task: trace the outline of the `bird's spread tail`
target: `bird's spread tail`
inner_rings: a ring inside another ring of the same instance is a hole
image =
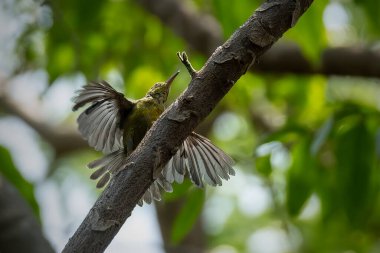
[[[169,161],[159,176],[145,193],[139,203],[141,206],[144,201],[149,204],[154,200],[161,200],[160,188],[168,192],[172,192],[172,182],[182,183],[186,173],[188,173],[191,180],[197,187],[203,187],[205,183],[214,186],[222,184],[222,179],[227,180],[235,173],[232,167],[234,161],[220,149],[214,145],[206,138],[193,132],[184,142],[176,153]],[[111,177],[127,167],[127,155],[123,148],[92,162],[87,166],[90,168],[97,168],[90,178],[96,180],[99,179],[96,187],[101,188],[108,183]]]
[[[167,164],[164,169],[163,172],[164,177],[171,183],[175,181],[181,183],[186,172],[188,173],[192,182],[199,187],[203,187],[205,182],[206,183],[213,186],[222,185],[222,179],[228,180],[231,175],[235,175],[235,172],[232,167],[234,163],[231,157],[230,157],[220,149],[211,143],[211,141],[204,137],[194,132],[187,137],[176,153]]]

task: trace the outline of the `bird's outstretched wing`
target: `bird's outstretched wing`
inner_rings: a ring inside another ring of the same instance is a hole
[[[189,174],[190,178],[195,185],[199,187],[204,187],[204,182],[213,186],[222,185],[222,179],[228,180],[231,175],[235,175],[235,172],[232,167],[234,161],[220,149],[211,143],[211,141],[204,137],[194,132],[193,131],[185,140],[176,153],[167,164],[163,170],[163,174],[167,181],[171,183],[176,182],[181,183],[186,172]]]
[[[113,152],[122,148],[123,144],[123,132],[121,128],[122,126],[123,118],[135,107],[133,102],[125,98],[123,94],[116,91],[105,81],[98,82],[92,82],[77,91],[77,95],[73,99],[74,104],[73,109],[75,111],[81,107],[91,103],[91,105],[84,111],[80,115],[77,120],[79,126],[79,130],[83,138],[87,140],[90,146],[107,154]]]

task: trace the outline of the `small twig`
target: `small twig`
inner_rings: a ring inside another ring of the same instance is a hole
[[[177,52],[177,55],[180,60],[186,68],[188,71],[192,79],[196,78],[197,72],[192,66],[190,62],[186,53],[187,52]]]

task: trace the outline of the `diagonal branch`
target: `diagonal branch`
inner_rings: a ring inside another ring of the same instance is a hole
[[[55,127],[49,124],[38,117],[29,113],[17,102],[10,98],[5,89],[6,85],[6,79],[0,78],[0,106],[8,112],[18,117],[31,127],[46,141],[54,148],[55,154],[58,157],[73,151],[88,148],[87,144],[81,137],[74,128],[67,127],[63,126]]]
[[[223,45],[216,50],[203,67],[191,81],[188,88],[163,114],[154,124],[135,151],[129,156],[127,168],[116,175],[100,196],[80,226],[64,248],[63,252],[103,252],[117,233],[125,221],[131,214],[138,201],[153,181],[153,171],[159,170],[171,157],[175,148],[180,145],[191,132],[212,110],[250,66],[283,35],[285,31],[289,29],[306,10],[313,0],[268,0],[261,5],[245,24],[240,27]]]
[[[373,50],[363,47],[346,47],[328,48],[323,51],[318,65],[314,64],[308,60],[297,45],[290,43],[280,43],[269,50],[260,60],[252,71],[282,73],[309,74],[338,75],[345,75],[369,77],[376,77],[380,78],[380,64],[373,64],[380,61],[380,50]],[[135,0],[138,3],[151,13],[159,18],[163,23],[186,41],[190,46],[203,55],[208,56],[222,43],[222,36],[221,28],[216,19],[209,15],[203,13],[199,13],[188,1],[166,0],[159,1],[153,0]]]

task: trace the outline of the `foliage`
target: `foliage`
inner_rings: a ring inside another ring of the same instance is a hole
[[[25,179],[18,170],[14,164],[11,155],[7,149],[1,146],[0,147],[0,162],[1,160],[0,168],[0,172],[5,178],[7,180],[11,183],[18,189],[20,193],[27,201],[33,210],[36,216],[39,218],[39,208],[38,204],[34,195],[34,186]]]
[[[209,248],[227,243],[239,252],[253,251],[248,242],[260,230],[270,227],[285,232],[293,252],[378,252],[378,229],[380,225],[379,164],[380,153],[379,116],[379,80],[311,75],[263,73],[259,74],[246,73],[223,100],[220,106],[203,125],[208,126],[209,137],[237,161],[237,170],[256,178],[270,194],[270,207],[258,214],[246,214],[240,206],[246,185],[242,185],[225,195],[229,182],[206,196],[202,190],[191,188],[188,182],[182,185],[176,185],[174,193],[165,195],[164,200],[170,202],[184,197],[185,202],[171,229],[171,243],[180,244],[208,202],[222,197],[231,207],[230,214],[225,210],[215,211],[226,214],[219,230],[212,231],[212,222],[217,219],[218,213],[211,217],[204,214]],[[54,84],[58,79],[79,73],[90,79],[112,79],[115,75],[128,97],[140,98],[152,84],[165,79],[179,67],[183,70],[172,89],[170,96],[172,100],[185,88],[189,78],[174,54],[191,47],[133,0],[111,1],[98,0],[90,1],[67,0],[63,1],[51,1],[52,25],[48,30],[46,24],[29,24],[18,40],[19,67],[14,71],[42,69],[48,73],[50,84]],[[288,42],[296,43],[311,62],[316,65],[320,64],[322,52],[328,47],[341,46],[341,41],[337,44],[331,39],[338,32],[346,31],[344,46],[351,46],[358,41],[364,44],[378,43],[380,20],[378,16],[379,0],[367,0],[329,1],[315,1],[311,8],[279,43]],[[262,1],[243,0],[234,2],[219,0],[205,1],[197,0],[193,2],[198,11],[208,11],[220,22],[225,39],[232,34],[251,14]],[[24,180],[13,163],[7,150],[0,148],[0,170],[15,185],[38,213],[38,206],[33,194],[33,186]],[[350,19],[341,30],[328,30],[325,21],[326,7],[339,6]],[[206,57],[190,51],[190,60],[197,69],[204,64]],[[84,169],[67,164],[74,171]],[[43,34],[36,44],[36,33]],[[265,145],[267,151],[260,153]],[[76,158],[82,162],[83,155]]]
[[[193,188],[186,192],[186,195],[181,195],[181,197],[185,199],[185,201],[180,211],[174,221],[171,233],[171,244],[175,245],[179,244],[191,229],[198,218],[202,210],[204,199],[205,193],[200,189]]]

